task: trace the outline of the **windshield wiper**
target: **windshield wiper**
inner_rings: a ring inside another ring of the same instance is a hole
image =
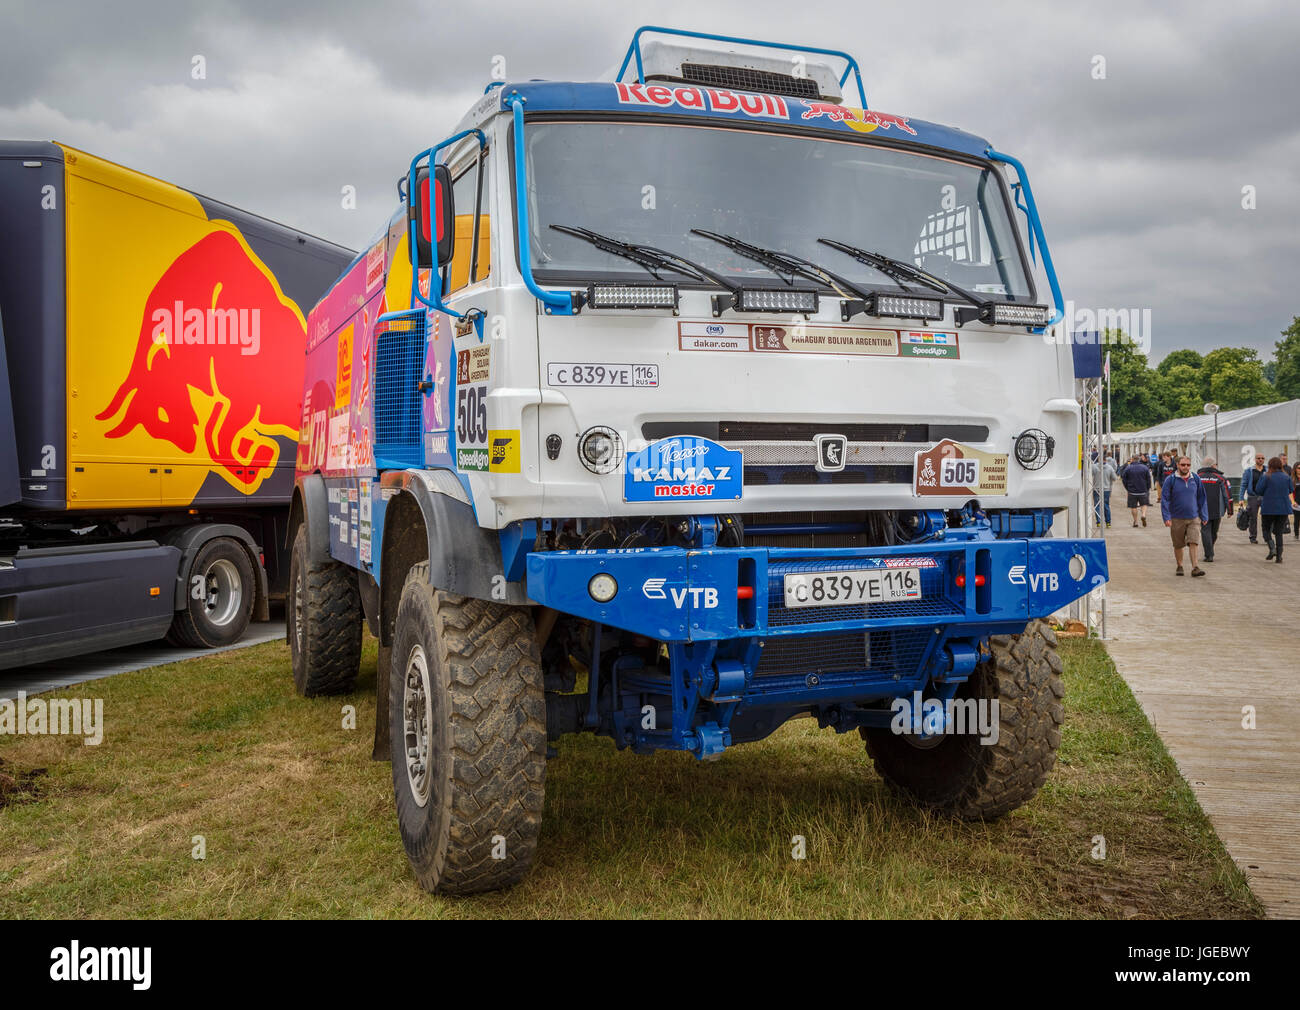
[[[721,244],[745,257],[760,263],[781,277],[782,270],[789,278],[780,278],[792,285],[794,276],[800,276],[829,286],[844,298],[866,299],[871,297],[851,282],[812,261],[797,255],[761,247],[732,236],[700,229],[692,229],[692,233],[712,240]]]
[[[707,269],[675,255],[652,247],[626,242],[580,227],[550,224],[551,229],[579,238],[606,252],[622,257],[638,264],[658,280],[663,280],[659,271],[668,269],[699,282],[713,280],[725,287],[729,286],[714,278]]]

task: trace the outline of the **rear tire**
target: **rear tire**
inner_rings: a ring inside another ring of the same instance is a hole
[[[291,555],[286,615],[287,635],[290,647],[292,671],[296,689],[304,697],[348,693],[353,689],[359,671],[362,635],[360,595],[356,573],[346,565],[335,561],[312,564],[308,555],[306,529],[304,524],[296,532]]]
[[[936,745],[922,747],[910,742],[912,737],[877,728],[860,730],[878,772],[894,790],[921,806],[967,820],[992,820],[1029,801],[1036,793],[1055,764],[1064,713],[1062,667],[1055,634],[1045,622],[1035,620],[1020,635],[991,638],[992,659],[977,666],[968,681],[959,688],[956,697],[998,701],[998,740],[985,746],[977,734],[947,735]]]
[[[542,816],[546,752],[544,683],[530,610],[461,596],[431,588],[427,562],[413,566],[403,587],[394,634],[389,689],[392,771],[399,829],[415,876],[425,890],[447,894],[469,894],[512,886],[526,876],[535,856]]]
[[[172,645],[193,648],[215,648],[233,644],[243,636],[251,619],[257,592],[256,573],[245,549],[234,538],[216,537],[203,545],[196,554],[186,574],[186,608],[176,612],[166,638]]]

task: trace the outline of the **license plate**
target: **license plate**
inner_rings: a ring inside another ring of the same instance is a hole
[[[919,567],[879,568],[809,573],[791,573],[784,576],[785,604],[787,608],[897,602],[922,599]]]

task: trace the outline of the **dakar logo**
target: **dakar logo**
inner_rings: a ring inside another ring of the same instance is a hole
[[[146,297],[134,353],[127,373],[106,407],[96,415],[97,420],[115,422],[104,437],[122,439],[137,428],[205,464],[243,494],[252,494],[273,471],[282,453],[278,439],[296,442],[301,415],[301,382],[306,334],[306,323],[296,305],[282,293],[276,280],[232,231],[216,230],[202,238],[174,260]]]

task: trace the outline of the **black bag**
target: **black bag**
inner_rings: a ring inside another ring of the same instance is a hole
[[[1236,523],[1238,530],[1244,531],[1248,530],[1249,520],[1248,510],[1244,507],[1237,509],[1236,518]]]

